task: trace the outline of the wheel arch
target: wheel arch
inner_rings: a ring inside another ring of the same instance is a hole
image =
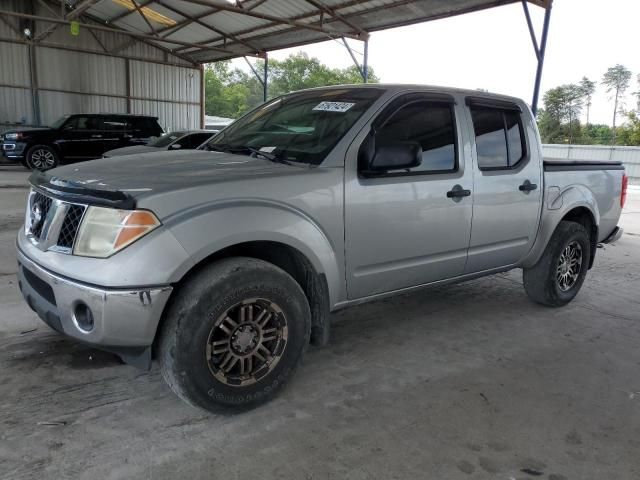
[[[545,204],[542,212],[542,216],[535,244],[522,263],[523,267],[527,268],[535,265],[542,255],[552,235],[561,221],[572,221],[583,225],[587,230],[590,236],[591,248],[589,263],[589,269],[593,265],[598,238],[600,219],[597,201],[590,190],[582,185],[571,185],[552,195],[550,193],[555,186],[548,189],[544,200]]]
[[[214,252],[203,258],[185,273],[175,285],[171,296],[164,311],[168,311],[169,305],[181,287],[194,275],[202,269],[224,258],[239,257],[248,257],[258,259],[272,264],[280,268],[290,275],[301,287],[309,303],[312,316],[311,344],[319,346],[327,344],[329,337],[329,322],[330,298],[328,282],[324,272],[318,271],[310,259],[298,249],[284,242],[268,240],[252,240],[229,245]],[[158,335],[163,318],[157,327],[155,343],[158,339]]]

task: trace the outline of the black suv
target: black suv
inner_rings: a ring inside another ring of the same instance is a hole
[[[42,170],[53,168],[62,163],[100,158],[104,152],[122,147],[145,144],[153,137],[158,137],[164,133],[155,117],[138,115],[118,114],[74,114],[62,117],[50,127],[13,129],[4,132],[0,138],[4,156],[11,160],[19,161],[28,168]]]

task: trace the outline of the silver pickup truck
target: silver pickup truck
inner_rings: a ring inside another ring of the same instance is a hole
[[[309,343],[320,346],[329,340],[329,312],[420,287],[459,281],[522,267],[526,292],[536,302],[557,308],[574,299],[594,261],[597,243],[617,240],[622,233],[617,224],[625,198],[626,180],[622,164],[543,160],[537,126],[527,105],[519,99],[473,91],[414,86],[330,86],[292,93],[263,104],[214,137],[202,151],[150,153],[82,163],[33,174],[24,227],[16,239],[20,289],[26,301],[50,327],[75,339],[119,354],[126,362],[148,368],[155,357],[167,382],[182,399],[204,408],[255,405],[273,396],[289,380]]]

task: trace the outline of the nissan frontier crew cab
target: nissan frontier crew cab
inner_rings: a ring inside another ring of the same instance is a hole
[[[149,153],[67,166],[32,174],[24,227],[18,234],[19,285],[26,301],[50,327],[77,340],[117,353],[127,362],[147,368],[157,358],[164,379],[181,399],[204,408],[255,405],[275,395],[291,377],[309,343],[320,346],[329,340],[329,313],[349,306],[430,285],[455,282],[516,268],[523,268],[524,286],[531,300],[554,308],[567,304],[577,295],[593,262],[598,243],[616,241],[623,232],[616,226],[625,200],[626,180],[622,164],[544,160],[536,124],[529,107],[519,99],[479,92],[431,87],[367,85],[329,87],[289,93],[259,106],[211,139],[203,150]]]

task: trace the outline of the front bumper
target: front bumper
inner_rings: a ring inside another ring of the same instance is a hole
[[[17,248],[19,286],[25,300],[44,322],[57,331],[81,341],[118,354],[124,361],[142,367],[148,367],[150,363],[150,347],[153,341],[159,321],[172,290],[171,286],[145,287],[130,289],[107,289],[82,283],[56,275],[35,263]],[[75,313],[79,305],[88,307],[91,311],[93,319],[93,327],[89,329],[83,328]]]
[[[0,143],[0,147],[2,155],[9,159],[18,161],[24,159],[25,151],[26,144],[21,142],[15,141],[10,141],[6,140]]]

